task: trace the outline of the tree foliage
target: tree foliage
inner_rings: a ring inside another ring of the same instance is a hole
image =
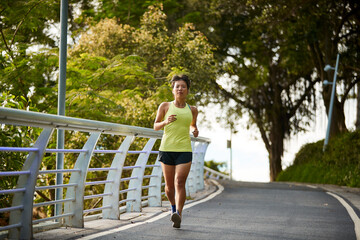
[[[215,79],[216,73],[215,60],[212,53],[213,47],[208,43],[206,38],[190,24],[186,24],[173,33],[169,33],[165,24],[166,16],[159,7],[151,6],[141,19],[139,29],[126,24],[119,24],[113,19],[104,19],[82,34],[78,44],[71,48],[68,69],[68,104],[69,115],[85,117],[93,119],[105,119],[109,121],[131,124],[141,126],[151,127],[156,113],[157,106],[163,101],[171,101],[171,91],[168,84],[169,77],[174,73],[185,72],[193,79],[191,89],[196,93],[190,96],[190,103],[200,99],[200,94],[207,94],[211,91],[205,83]]]
[[[2,86],[2,90],[19,97],[22,96],[29,100],[29,88],[39,92],[33,97],[32,101],[35,105],[46,97],[55,93],[51,89],[55,84],[55,79],[50,78],[54,70],[56,70],[57,60],[56,54],[41,49],[42,48],[55,46],[55,42],[49,35],[46,30],[53,22],[58,22],[59,5],[51,1],[30,1],[17,0],[13,1],[1,1],[0,6],[0,12],[1,16],[0,29],[1,38],[0,45],[1,53],[0,60],[0,82]],[[35,48],[39,49],[35,54],[34,50]]]

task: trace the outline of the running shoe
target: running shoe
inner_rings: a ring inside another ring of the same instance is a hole
[[[181,220],[181,216],[176,212],[177,213],[173,213],[171,216],[171,220],[173,223],[173,227],[176,228],[180,228]]]

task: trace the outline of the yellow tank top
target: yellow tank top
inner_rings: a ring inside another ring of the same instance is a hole
[[[190,134],[190,125],[193,118],[191,110],[188,104],[183,108],[178,108],[171,102],[168,110],[165,115],[164,119],[171,115],[176,115],[177,120],[169,124],[164,127],[164,132],[159,150],[161,151],[178,152],[192,152]]]

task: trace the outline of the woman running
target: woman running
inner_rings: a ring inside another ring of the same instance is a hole
[[[180,228],[182,212],[186,197],[185,183],[191,167],[192,157],[192,152],[190,134],[190,128],[195,138],[199,135],[196,123],[198,112],[197,108],[186,103],[186,98],[189,92],[190,84],[189,78],[185,75],[175,75],[171,81],[172,92],[174,96],[174,101],[161,103],[158,109],[156,119],[154,125],[154,130],[158,131],[164,128],[164,132],[159,151],[159,160],[161,163],[165,181],[165,192],[172,206],[171,220],[174,228]]]

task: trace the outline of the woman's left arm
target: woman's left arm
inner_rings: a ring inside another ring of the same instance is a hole
[[[191,105],[191,110],[193,117],[192,121],[190,126],[192,134],[195,136],[193,137],[198,137],[199,133],[196,122],[197,122],[198,111],[196,107],[192,106]]]

